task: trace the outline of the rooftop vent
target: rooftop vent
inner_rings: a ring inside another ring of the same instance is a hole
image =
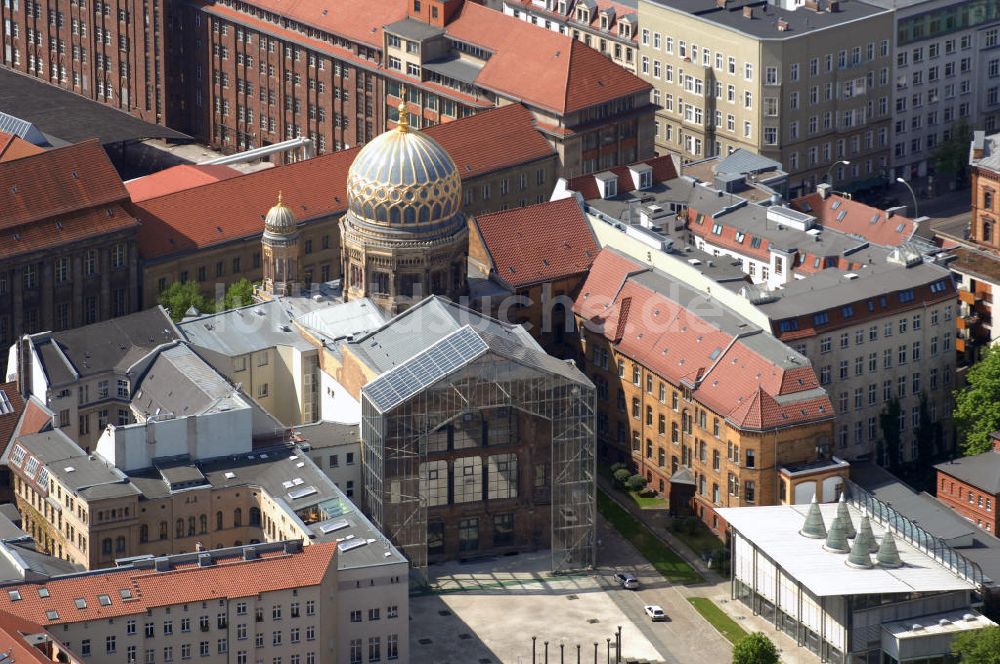
[[[243,560],[256,560],[258,556],[256,547],[252,546],[246,546],[243,550]]]
[[[844,525],[839,514],[834,518],[828,531],[824,549],[832,553],[845,554],[850,552],[850,547],[848,543]]]
[[[973,622],[977,620],[977,616],[973,614],[969,613],[967,613],[963,615],[963,620],[969,622]]]
[[[157,557],[154,562],[154,567],[157,572],[165,572],[170,570],[170,563],[169,558],[165,557]]]
[[[868,569],[872,567],[870,552],[871,546],[875,544],[873,535],[872,535],[869,521],[867,516],[862,518],[860,531],[855,539],[851,550],[846,561],[847,566],[862,569]]]
[[[846,537],[849,539],[853,539],[858,535],[853,525],[847,505],[845,495],[841,493],[837,508],[837,516],[841,521],[841,523],[844,528]]]
[[[212,557],[210,553],[202,553],[198,555],[198,563],[199,567],[208,567],[213,565]]]
[[[827,531],[817,502],[814,495],[807,513],[803,527],[799,532],[805,537],[813,539],[822,539],[827,537]]]
[[[876,557],[876,561],[880,567],[887,568],[897,568],[902,566],[902,562],[899,555],[894,539],[890,531],[887,530],[884,535]]]
[[[946,626],[951,624],[950,620],[946,618],[941,618],[938,622],[938,624],[942,626]]]

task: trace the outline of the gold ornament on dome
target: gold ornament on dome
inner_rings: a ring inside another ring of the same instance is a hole
[[[265,230],[270,233],[277,235],[288,235],[294,233],[297,229],[297,224],[293,213],[291,209],[283,203],[283,196],[280,190],[277,196],[277,203],[268,212],[265,218]]]
[[[349,170],[347,183],[348,207],[355,217],[377,225],[415,227],[431,225],[451,218],[461,210],[461,181],[456,165],[444,149],[433,139],[420,132],[411,129],[404,95],[399,107],[400,117],[397,127],[378,136],[361,150]]]

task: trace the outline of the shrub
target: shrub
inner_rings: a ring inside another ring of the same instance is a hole
[[[626,486],[629,490],[636,491],[640,491],[646,486],[647,482],[646,478],[638,473],[628,478],[626,482]]]
[[[624,468],[621,468],[613,472],[613,476],[616,482],[620,486],[624,486],[629,479],[630,475],[628,470]]]
[[[626,464],[620,462],[616,462],[610,466],[610,470],[612,474],[616,473],[618,470],[627,468]]]

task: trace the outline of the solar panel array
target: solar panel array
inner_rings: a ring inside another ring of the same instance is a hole
[[[452,372],[484,354],[488,349],[488,345],[470,326],[466,325],[436,343],[404,364],[389,371],[365,387],[363,391],[380,412],[386,412]]]

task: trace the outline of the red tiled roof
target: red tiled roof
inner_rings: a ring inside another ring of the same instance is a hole
[[[911,219],[897,214],[890,217],[882,210],[836,194],[831,194],[824,200],[817,191],[791,201],[789,205],[794,209],[815,216],[824,227],[834,229],[844,233],[862,237],[875,244],[888,247],[898,246],[910,240],[917,229],[917,224]]]
[[[534,105],[563,114],[650,89],[651,85],[625,70],[595,50],[569,36],[539,27],[472,2],[465,2],[458,17],[447,26],[447,36],[482,47],[492,52],[492,56],[482,68],[476,80],[476,84]]]
[[[17,136],[9,134],[4,132],[0,132],[0,161],[10,161],[44,152],[44,149],[24,140]]]
[[[43,664],[52,664],[53,659],[49,657],[39,648],[24,638],[29,635],[42,634],[46,631],[43,627],[35,622],[26,620],[12,614],[0,611],[0,649],[11,656],[9,662],[27,661],[31,660]],[[44,641],[38,646],[45,647]]]
[[[138,233],[140,254],[148,260],[262,234],[263,217],[275,203],[278,190],[283,191],[284,201],[301,221],[346,211],[346,182],[348,170],[360,148],[352,148],[146,200],[131,206],[142,223]],[[530,112],[517,104],[429,128],[424,132],[436,140],[452,155],[463,179],[501,169],[552,154],[552,148],[534,129]]]
[[[820,387],[814,372],[808,365],[785,370],[743,342],[687,309],[665,295],[627,278],[627,273],[645,269],[642,264],[605,249],[600,252],[574,306],[574,311],[595,325],[624,354],[654,371],[676,385],[682,381],[696,385],[694,395],[699,402],[730,420],[734,425],[755,430],[783,427],[833,417],[832,405],[826,395],[777,401],[776,397],[802,393]]]
[[[612,1],[602,0],[597,4],[597,8],[593,13],[589,26],[597,31],[613,37],[619,37],[619,30],[618,25],[619,19],[623,16],[631,14],[633,18],[632,24],[633,30],[631,41],[635,42],[638,38],[638,30],[636,30],[636,7]],[[549,10],[536,4],[534,0],[518,0],[525,10],[542,15],[551,16],[563,21],[567,21],[569,25],[580,25],[580,22],[576,20],[575,5],[572,1],[568,2],[569,12],[565,15],[553,10]],[[601,30],[600,13],[610,8],[615,10],[615,16],[608,30]]]
[[[239,176],[241,172],[231,167],[223,165],[177,165],[149,175],[126,182],[125,186],[133,202],[138,202],[152,198]]]
[[[671,180],[679,177],[673,160],[668,154],[637,163],[648,164],[652,169],[652,182],[656,183]],[[579,192],[586,201],[600,198],[600,193],[594,175],[584,175],[571,178],[567,183],[567,188],[572,191]],[[630,192],[636,188],[628,166],[617,166],[606,170],[618,176],[617,190],[619,194]]]
[[[6,400],[10,403],[11,409],[11,413],[0,414],[0,453],[4,450],[9,442],[18,422],[21,417],[25,407],[24,401],[20,393],[16,382],[8,382],[10,383],[0,384],[0,393],[6,396]],[[3,397],[0,397],[0,402],[4,402]]]
[[[128,194],[109,158],[97,140],[92,140],[49,150],[8,162],[0,162],[0,210],[4,211],[0,219],[0,231],[39,220],[71,213],[82,209],[106,205],[127,200]]]
[[[96,236],[121,230],[138,227],[138,222],[120,204],[115,203],[104,207],[86,209],[18,227],[8,234],[0,235],[0,259],[57,246],[66,245]]]
[[[18,431],[19,435],[26,435],[43,431],[52,424],[53,413],[32,397],[27,400],[24,409],[24,414]]]
[[[710,215],[702,215],[702,222],[698,222],[699,211],[693,208],[688,208],[687,213],[688,222],[687,226],[688,230],[708,243],[713,245],[731,250],[739,254],[749,256],[765,262],[770,262],[770,241],[763,238],[757,247],[752,246],[754,238],[752,233],[744,233],[742,241],[738,239],[738,229],[725,225],[724,220],[714,220]],[[717,224],[721,226],[721,232],[717,234],[713,232],[713,227]]]
[[[586,217],[575,199],[568,198],[479,216],[474,222],[490,255],[496,276],[513,289],[533,284],[552,281],[588,270],[599,250]]]
[[[43,582],[6,586],[0,596],[0,612],[4,611],[41,624],[81,622],[144,613],[151,608],[175,604],[252,596],[262,593],[317,585],[321,583],[335,557],[337,542],[329,542],[305,546],[301,553],[287,554],[282,552],[263,554],[256,560],[246,561],[239,557],[218,560],[211,566],[186,565],[166,572],[135,568],[53,579]],[[125,588],[131,591],[133,599],[123,600],[119,592]],[[21,599],[12,602],[8,592],[19,590]],[[45,613],[51,610],[58,611],[58,619],[50,621]],[[43,586],[50,592],[47,598],[40,598],[37,590]],[[74,601],[78,598],[86,599],[86,608],[78,609]],[[102,606],[98,595],[108,595],[111,605]]]
[[[322,3],[305,0],[251,0],[248,4],[283,17],[381,50],[384,46],[382,26],[401,20],[407,16],[408,0],[328,0]]]

